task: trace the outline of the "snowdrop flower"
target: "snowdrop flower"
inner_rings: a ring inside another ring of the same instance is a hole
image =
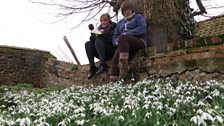
[[[162,110],[163,108],[162,104],[161,106],[160,104],[157,108],[157,110]]]
[[[144,115],[146,116],[144,117],[149,119],[152,115],[151,111],[149,114],[148,112]]]
[[[224,121],[222,117],[220,116],[216,116],[214,119],[218,121],[218,122],[222,124]]]
[[[157,110],[156,115],[160,115],[159,116],[162,114],[158,111]]]
[[[20,119],[19,118],[20,124],[18,125],[23,126],[30,126],[31,122],[31,121],[27,116],[26,118]]]
[[[132,106],[130,105],[125,105],[124,108],[127,109],[127,108],[131,110],[132,108]]]
[[[149,108],[149,104],[145,104],[143,107],[143,108],[148,109]]]
[[[214,108],[217,110],[219,109],[219,106],[216,105]]]
[[[85,111],[85,108],[81,106],[82,107],[78,107],[80,108],[74,110],[74,113],[81,113]]]
[[[44,103],[48,103],[48,99],[42,99],[43,104]]]
[[[160,99],[165,99],[165,96],[164,95],[160,95],[159,98]]]
[[[200,108],[197,112],[198,114],[202,114],[203,112]]]
[[[214,122],[214,121],[213,117],[209,114],[205,112],[203,112],[201,116],[201,118],[205,120],[209,120],[213,122]]]
[[[148,92],[146,88],[144,88],[143,93],[142,91],[143,95],[146,95]]]
[[[41,122],[40,124],[37,124],[37,126],[49,126],[51,125],[45,122]]]
[[[119,120],[124,121],[124,117],[122,115],[118,117]]]
[[[16,118],[18,119],[14,122],[21,122],[22,119],[20,118]]]
[[[172,114],[176,113],[176,109],[171,107],[169,108],[170,112],[174,113]]]
[[[160,124],[159,120],[158,122],[157,120],[157,125],[159,126]]]
[[[200,115],[198,115],[193,117],[189,120],[191,121],[198,125],[207,126],[206,122],[205,121],[205,120],[209,120],[213,122],[211,123],[213,123],[215,119],[208,113],[205,112],[200,109],[196,112]]]
[[[65,121],[63,119],[63,121],[58,123],[58,126],[67,126]]]
[[[211,93],[213,97],[217,97],[220,96],[220,92],[216,89],[212,92]]]
[[[137,95],[138,97],[142,96],[142,93],[140,92],[139,91]]]
[[[16,125],[14,121],[10,120],[11,121],[4,121],[6,122],[8,126],[12,126]],[[1,124],[1,123],[0,122],[0,124]]]
[[[196,124],[197,124],[199,116],[198,118],[198,114],[197,116],[193,116],[190,120],[192,122]]]
[[[135,117],[136,119],[137,117],[137,116],[134,110],[131,115]]]
[[[189,120],[192,122],[198,125],[199,126],[203,125],[201,126],[207,126],[207,125],[203,118],[202,118],[198,115],[193,117]]]
[[[191,94],[190,91],[187,91],[186,94],[189,95]]]
[[[212,100],[213,99],[212,96],[209,95],[204,98],[207,99],[208,99]]]
[[[170,117],[174,115],[174,113],[170,111],[165,112],[170,116]]]
[[[209,114],[213,114],[213,110],[212,109],[208,109],[210,110],[207,110]]]
[[[198,106],[206,106],[206,104],[201,100],[200,100],[197,105]]]
[[[76,121],[75,121],[77,125],[81,125],[82,126],[84,124],[84,120],[78,120]]]

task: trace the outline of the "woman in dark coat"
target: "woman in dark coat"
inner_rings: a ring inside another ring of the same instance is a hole
[[[86,52],[90,67],[88,77],[88,79],[90,79],[95,75],[99,75],[108,70],[108,66],[106,63],[107,60],[112,58],[114,54],[115,50],[115,46],[112,43],[112,37],[116,24],[110,20],[110,16],[107,12],[106,14],[102,14],[100,18],[100,26],[96,29],[100,32],[98,33],[91,33],[90,39],[91,40],[85,43],[85,48]],[[99,68],[95,65],[94,58],[94,57],[98,58],[100,62]]]

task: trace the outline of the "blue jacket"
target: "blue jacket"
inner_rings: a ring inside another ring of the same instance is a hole
[[[126,35],[132,35],[137,37],[143,39],[144,43],[147,43],[147,24],[145,18],[144,19],[143,15],[137,13],[135,14],[134,14],[132,18],[127,20],[126,18],[121,19],[117,24],[112,38],[112,42],[115,46],[116,45],[117,39],[121,34]]]

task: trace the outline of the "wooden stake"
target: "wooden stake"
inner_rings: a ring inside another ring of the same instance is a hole
[[[75,53],[68,40],[66,36],[63,37],[63,38],[66,44],[70,50],[74,58],[78,65],[81,65]]]

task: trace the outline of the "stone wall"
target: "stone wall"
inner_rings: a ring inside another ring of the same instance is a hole
[[[0,85],[6,84],[7,85],[11,85],[19,83],[31,83],[35,87],[40,87],[52,85],[58,85],[62,86],[77,85],[89,84],[90,85],[95,84],[93,85],[99,84],[105,82],[103,81],[109,77],[104,75],[103,75],[98,78],[91,80],[87,80],[87,76],[89,67],[88,65],[83,65],[79,66],[75,64],[57,60],[55,56],[51,55],[50,52],[41,50],[32,49],[15,47],[5,46],[0,46]]]
[[[48,52],[39,50],[35,50],[24,48],[12,47],[4,46],[0,46],[0,84],[7,84],[26,83],[33,83],[31,84],[42,86],[44,83],[42,78],[43,78],[44,65],[47,60],[51,58],[55,59],[55,57]]]
[[[109,78],[110,73],[108,72],[89,80],[88,81],[87,77],[89,66],[87,65],[83,65],[79,66],[75,64],[59,61],[52,55],[47,51],[27,49],[15,47],[0,46],[0,84],[8,84],[27,83],[31,83],[35,87],[40,87],[52,85],[67,86],[74,85],[91,86],[95,86],[111,82],[110,81]],[[147,55],[143,55],[142,51],[139,52],[136,57],[129,62],[129,74],[128,79],[135,78],[135,80],[142,79],[149,76],[158,77],[166,77],[168,76],[180,79],[187,80],[197,80],[224,79],[224,45],[220,42],[217,46],[216,44],[200,47],[188,48],[184,48],[172,51],[157,54],[153,54],[153,48],[148,48]],[[108,61],[108,65],[110,65],[112,61]]]

